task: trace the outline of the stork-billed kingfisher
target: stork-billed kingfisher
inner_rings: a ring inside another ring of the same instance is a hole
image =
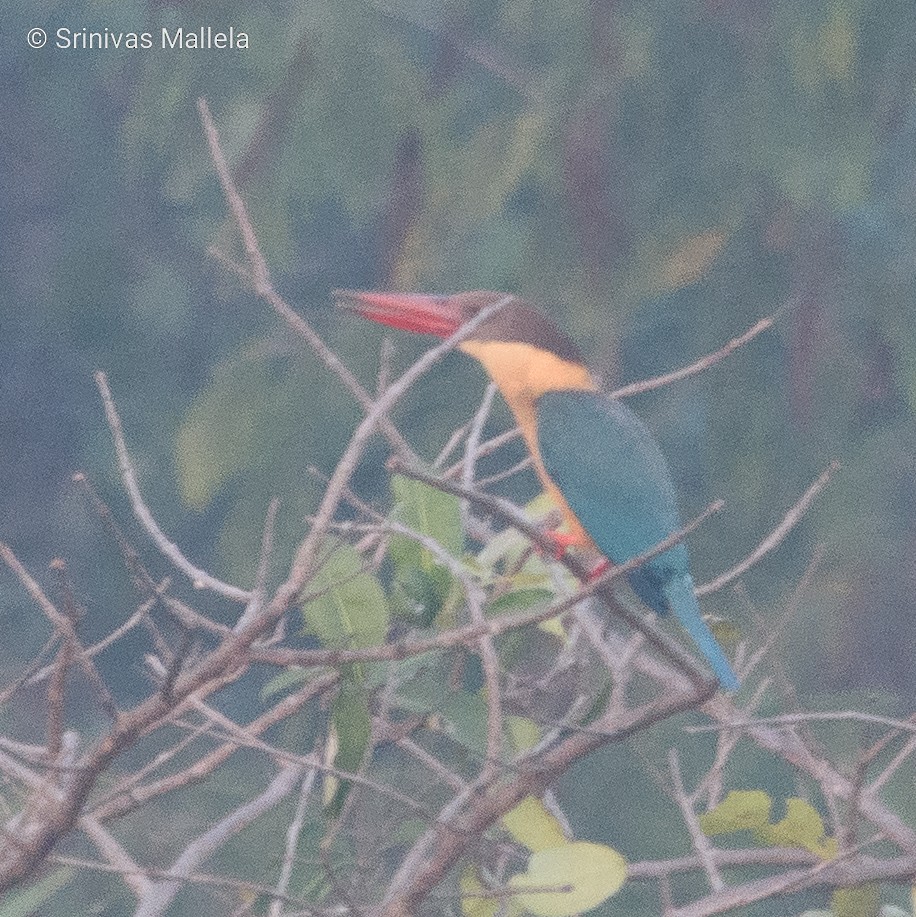
[[[575,344],[530,304],[516,298],[497,312],[457,347],[479,361],[501,392],[517,421],[543,486],[561,510],[568,532],[557,540],[564,545],[593,548],[618,565],[649,550],[680,528],[675,491],[667,464],[656,441],[636,415],[623,404],[600,393]],[[629,573],[629,582],[640,599],[658,614],[675,613],[725,689],[734,692],[740,685],[729,663],[703,619],[694,592],[685,544],[679,543]],[[482,309],[507,295],[486,291],[447,295],[338,291],[338,302],[368,319],[402,330],[448,337]]]

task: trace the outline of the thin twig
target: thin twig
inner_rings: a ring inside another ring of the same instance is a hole
[[[302,776],[303,766],[299,764],[286,765],[262,792],[226,816],[189,844],[175,861],[168,873],[176,877],[156,882],[140,900],[134,917],[158,917],[165,913],[175,896],[197,867],[264,813],[272,809],[290,793]]]
[[[135,786],[136,775],[123,782],[97,803],[93,812],[102,821],[122,817],[152,799],[184,788],[205,779],[241,748],[239,741],[227,741],[192,764],[178,772],[141,786]],[[339,678],[336,671],[313,678],[298,690],[286,696],[273,707],[256,719],[242,727],[246,735],[259,736],[273,726],[289,718],[303,708],[309,701],[334,687]],[[209,731],[209,726],[204,726],[192,733],[192,738]]]
[[[487,386],[483,397],[471,424],[465,446],[464,461],[461,482],[467,489],[473,486],[476,469],[477,455],[485,425],[490,414],[495,397],[498,391],[497,385],[491,382]],[[461,500],[460,507],[462,530],[466,532],[470,529],[470,503],[466,500]]]
[[[877,793],[884,785],[897,771],[907,758],[916,753],[916,736],[913,737],[907,741],[896,755],[892,759],[885,768],[869,785],[867,789],[868,793],[873,794]]]
[[[447,460],[457,447],[460,442],[467,434],[469,428],[468,424],[464,424],[454,430],[432,463],[433,469],[439,469],[443,463]]]
[[[264,603],[266,592],[266,583],[269,571],[270,559],[273,549],[274,528],[276,517],[279,507],[279,499],[273,498],[269,505],[264,525],[258,566],[256,574],[255,583],[250,599],[234,628],[236,632],[242,630],[249,622],[257,617]]]
[[[482,458],[494,453],[507,444],[514,441],[522,436],[520,429],[516,427],[499,434],[480,444],[476,452],[477,459]],[[454,478],[460,475],[464,462],[464,456],[441,473],[444,478]]]
[[[175,880],[185,885],[205,885],[217,888],[227,888],[245,895],[262,895],[269,896],[274,890],[267,886],[226,876],[195,872],[188,875],[176,875],[168,871],[148,866],[141,867],[137,866],[136,873],[139,877],[148,879]],[[122,866],[96,862],[83,858],[57,854],[48,857],[51,861],[60,865],[109,874],[116,873],[126,880],[129,874]],[[283,895],[282,900],[286,904],[297,909],[296,915],[315,915],[315,917],[327,917],[327,912],[323,909],[310,907],[303,900]]]
[[[762,726],[777,727],[784,727],[813,722],[849,722],[875,724],[890,727],[903,732],[916,733],[916,723],[912,720],[903,720],[876,714],[869,714],[851,710],[844,711],[815,711],[778,715],[773,717],[738,719],[725,724],[715,724],[696,726],[684,726],[685,731],[693,733],[712,732],[725,728],[746,729]]]
[[[533,460],[529,454],[517,463],[502,471],[477,480],[477,487],[482,490],[502,481],[508,479],[525,470],[533,465]]]
[[[117,715],[117,710],[101,676],[79,639],[73,622],[48,599],[44,592],[9,546],[0,541],[0,557],[15,574],[64,641],[69,643],[70,648],[67,652],[75,658],[100,698],[107,712],[113,716]],[[54,668],[52,663],[51,672]]]
[[[116,542],[136,588],[143,594],[155,596],[172,616],[188,629],[200,629],[223,637],[231,632],[226,625],[211,620],[175,597],[168,594],[171,581],[167,578],[158,583],[143,564],[136,550],[127,539],[110,508],[100,496],[84,472],[76,472],[71,479],[82,489]],[[164,644],[149,618],[145,616],[139,620],[147,627],[157,644],[157,651],[161,652]]]
[[[713,845],[701,827],[694,808],[694,800],[687,794],[681,773],[677,749],[671,748],[668,755],[669,765],[669,773],[671,778],[674,798],[680,807],[685,824],[690,834],[697,855],[702,864],[713,892],[720,892],[726,886],[713,856]]]
[[[218,131],[205,99],[199,98],[198,110],[214,166],[217,172],[228,205],[243,241],[250,268],[250,279],[255,294],[269,304],[276,314],[295,332],[306,341],[315,354],[339,379],[366,412],[371,411],[374,400],[338,356],[311,327],[277,292],[272,283],[266,261],[262,253],[244,202],[236,187],[220,143]],[[388,417],[379,417],[379,427],[396,451],[410,460],[417,461],[416,454]],[[222,256],[221,261],[229,260]]]
[[[274,896],[269,909],[269,917],[282,917],[283,905],[295,862],[299,839],[304,822],[307,805],[317,774],[317,769],[311,769],[307,773],[301,783],[299,796],[295,812],[286,834],[286,842],[280,875],[278,879]]]
[[[108,423],[112,436],[122,480],[131,502],[135,517],[150,536],[163,555],[167,557],[175,567],[188,576],[195,588],[208,589],[233,601],[244,603],[250,601],[250,592],[219,580],[187,559],[178,547],[163,532],[145,503],[140,491],[134,466],[126,447],[121,423],[105,373],[97,370],[94,377],[102,399]]]
[[[629,384],[615,390],[610,397],[620,399],[657,389],[699,374],[719,362],[734,351],[746,344],[773,325],[785,310],[785,306],[771,315],[759,321],[747,331],[730,341],[722,348],[689,365],[661,376]]]
[[[696,594],[700,597],[716,592],[739,577],[782,543],[791,530],[795,527],[841,466],[838,462],[832,461],[827,468],[809,487],[782,519],[749,555],[733,567],[710,582],[697,587]]]
[[[150,879],[113,835],[91,815],[85,814],[80,819],[80,828],[92,841],[101,855],[114,867],[138,900],[150,892],[152,883]]]

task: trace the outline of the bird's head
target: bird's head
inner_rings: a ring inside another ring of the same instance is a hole
[[[448,295],[341,290],[333,293],[340,305],[370,320],[397,329],[447,338],[489,305],[506,298],[509,294],[490,291],[474,291]],[[481,353],[494,351],[493,345],[518,345],[547,354],[573,364],[583,364],[580,352],[572,340],[536,309],[524,300],[514,298],[480,326],[458,347],[481,360]]]

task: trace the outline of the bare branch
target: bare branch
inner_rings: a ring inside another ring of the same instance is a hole
[[[116,715],[116,708],[102,678],[78,637],[73,621],[52,603],[9,546],[0,541],[0,557],[15,574],[31,597],[41,609],[68,647],[58,658],[58,677],[61,679],[71,656],[75,658],[100,697],[107,712],[112,715]],[[55,672],[55,664],[48,667],[50,675]],[[62,689],[62,681],[54,689]]]
[[[800,520],[810,507],[816,498],[826,487],[835,473],[840,469],[839,462],[833,461],[828,467],[809,487],[798,501],[788,512],[783,519],[749,555],[729,570],[710,582],[697,587],[696,594],[701,597],[719,590],[742,575],[765,556],[781,544],[784,539]]]
[[[242,747],[238,741],[231,739],[179,772],[143,785],[134,785],[147,774],[141,771],[118,786],[96,804],[93,813],[102,821],[122,817],[152,799],[183,788],[205,779]],[[303,708],[309,701],[334,687],[339,677],[336,672],[315,677],[298,690],[286,696],[272,708],[253,721],[241,727],[247,736],[258,737],[271,727],[289,718]],[[170,758],[170,754],[166,754],[150,764],[158,767]],[[208,731],[209,727],[204,726],[188,738],[193,739],[198,734]]]
[[[270,558],[273,550],[273,541],[274,527],[280,500],[274,498],[269,505],[263,529],[261,549],[254,587],[249,601],[233,630],[237,632],[242,630],[249,622],[257,617],[264,603]]]
[[[305,776],[301,783],[299,797],[294,815],[286,834],[286,842],[280,875],[269,911],[269,917],[282,917],[283,901],[287,891],[295,861],[299,838],[304,821],[307,804],[310,797],[317,773],[317,769],[311,769]]]
[[[520,429],[516,427],[499,434],[482,443],[475,452],[478,459],[492,454],[509,443],[519,439],[522,435]],[[462,470],[464,463],[464,456],[459,461],[443,471],[442,476],[446,478],[456,478]]]
[[[276,895],[275,890],[257,883],[226,876],[195,872],[185,876],[175,876],[166,870],[137,866],[136,871],[137,875],[145,879],[176,880],[183,884],[207,885],[217,888],[225,888],[247,895]],[[109,874],[116,873],[126,880],[129,874],[124,866],[107,864],[65,855],[52,855],[49,859],[61,865]],[[308,907],[307,902],[288,896],[279,896],[284,903],[296,909],[297,917],[329,917],[324,909]]]
[[[373,399],[337,355],[312,328],[276,291],[271,281],[266,261],[262,253],[243,200],[236,187],[220,144],[219,135],[206,101],[202,97],[198,102],[198,110],[210,151],[226,200],[243,240],[250,267],[250,278],[255,294],[269,304],[276,314],[295,332],[304,339],[329,370],[335,374],[367,413],[373,408]],[[415,453],[387,416],[378,418],[380,428],[396,452],[413,461],[417,460]],[[229,261],[223,256],[219,256],[222,262]]]
[[[694,809],[694,801],[686,792],[682,778],[677,750],[673,748],[669,750],[669,769],[674,797],[680,808],[698,857],[707,875],[712,892],[720,892],[726,887],[713,854],[713,846],[708,837],[701,828]]]
[[[167,592],[172,582],[167,578],[158,583],[143,564],[137,551],[129,542],[110,509],[100,496],[84,472],[76,472],[72,479],[84,492],[116,542],[137,589],[143,594],[149,594],[161,602],[167,612],[188,629],[198,629],[222,636],[229,634],[231,629],[225,625],[209,619]],[[144,615],[138,620],[152,632],[150,619]]]
[[[233,601],[244,603],[250,601],[251,593],[232,585],[222,582],[189,561],[175,544],[170,541],[158,525],[142,498],[133,464],[126,447],[121,423],[105,373],[98,371],[95,375],[95,380],[103,402],[108,423],[112,436],[123,483],[128,493],[135,516],[164,556],[168,558],[175,567],[188,576],[195,588],[208,589]]]
[[[159,881],[140,899],[134,917],[157,917],[164,914],[183,884],[198,866],[209,858],[228,841],[266,812],[273,808],[291,792],[302,777],[303,767],[299,765],[286,765],[264,791],[225,817],[186,847],[168,872],[176,878]]]
[[[109,831],[91,815],[85,814],[80,818],[79,826],[92,841],[101,855],[118,871],[125,883],[133,892],[137,898],[141,899],[151,891],[152,883],[125,849]]]
[[[697,687],[681,692],[675,691],[637,709],[613,717],[613,723],[600,717],[595,726],[604,731],[599,734],[575,733],[539,755],[516,762],[513,780],[507,781],[494,774],[487,781],[477,780],[443,809],[436,823],[416,842],[390,882],[383,902],[371,912],[372,917],[399,917],[414,913],[418,904],[441,880],[466,849],[470,838],[479,838],[486,829],[528,795],[540,796],[553,781],[576,761],[605,744],[620,741],[636,732],[697,704],[704,696]]]
[[[661,376],[627,385],[617,389],[609,397],[620,399],[657,389],[696,375],[706,370],[752,340],[757,336],[772,326],[786,309],[784,307],[771,315],[762,319],[741,335],[733,339],[720,349],[687,366]]]

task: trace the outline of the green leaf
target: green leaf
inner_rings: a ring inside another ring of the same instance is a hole
[[[486,754],[487,708],[486,702],[481,692],[471,692],[460,690],[450,693],[437,707],[444,721],[443,731],[454,739],[458,744],[479,754]]]
[[[296,666],[292,666],[273,677],[261,688],[259,696],[263,702],[273,697],[299,685],[313,677],[313,670]]]
[[[434,540],[453,556],[460,557],[464,548],[464,540],[461,522],[459,499],[418,481],[395,474],[390,482],[396,503],[394,512],[398,521],[417,532]],[[413,561],[420,555],[429,567],[437,565],[432,555],[415,541],[404,536],[394,536],[391,541],[390,553],[395,563]]]
[[[598,689],[591,704],[582,717],[578,725],[582,727],[588,727],[606,712],[613,688],[613,681],[604,675],[597,675],[592,687]]]
[[[502,595],[489,605],[488,609],[489,613],[495,616],[513,611],[523,611],[540,604],[549,602],[554,599],[554,593],[550,590],[539,588],[524,588],[511,591]]]
[[[61,889],[70,883],[74,875],[74,869],[68,867],[59,869],[27,888],[9,895],[0,907],[0,917],[27,917],[43,911],[42,905]]]
[[[452,581],[450,573],[440,566],[429,570],[422,568],[418,559],[418,564],[413,566],[403,563],[396,567],[396,574],[391,591],[392,610],[394,614],[410,621],[413,626],[429,627],[443,608],[448,598]]]
[[[762,790],[731,791],[721,803],[708,812],[699,815],[699,824],[706,835],[712,836],[745,830],[758,831],[768,826],[772,802],[771,798]]]
[[[333,760],[334,768],[354,774],[362,765],[371,737],[371,720],[368,695],[362,685],[349,679],[341,683],[341,688],[331,706],[331,723],[336,738],[337,748]],[[338,814],[350,786],[350,782],[342,779],[337,784],[333,784],[333,794],[325,806],[331,815]]]
[[[303,611],[306,632],[315,635],[324,646],[331,648],[360,648],[384,644],[389,624],[389,611],[384,592],[377,578],[363,570],[363,560],[360,554],[349,545],[343,544],[335,549],[309,584],[308,590],[317,596],[304,602]]]
[[[625,859],[615,850],[604,845],[588,842],[573,842],[534,853],[529,860],[527,872],[512,877],[509,885],[519,891],[516,901],[537,917],[569,917],[592,909],[619,891],[626,879],[627,868]],[[554,888],[558,891],[524,891],[525,887]]]
[[[389,554],[395,567],[395,581],[391,590],[396,611],[426,626],[431,624],[449,596],[452,586],[452,574],[439,564],[434,554],[416,541],[406,536],[396,535],[390,539]],[[403,525],[435,541],[452,556],[459,558],[463,552],[464,542],[458,499],[420,482],[396,474],[392,479],[392,489],[395,500],[394,518]]]
[[[806,801],[799,798],[789,798],[786,803],[787,812],[784,818],[773,824],[769,824],[758,830],[758,835],[762,841],[772,846],[802,847],[824,859],[830,859],[836,856],[839,848],[836,839],[827,837],[821,815]]]
[[[544,805],[543,801],[533,796],[528,796],[502,817],[502,822],[518,843],[522,844],[534,853],[539,851],[563,846],[567,841],[559,821]]]
[[[395,697],[395,702],[399,708],[412,713],[432,715],[437,729],[450,737],[458,744],[479,754],[485,754],[488,710],[485,699],[479,690],[443,689],[453,673],[442,663],[427,663],[410,678],[402,682]],[[431,722],[428,728],[435,728]]]

